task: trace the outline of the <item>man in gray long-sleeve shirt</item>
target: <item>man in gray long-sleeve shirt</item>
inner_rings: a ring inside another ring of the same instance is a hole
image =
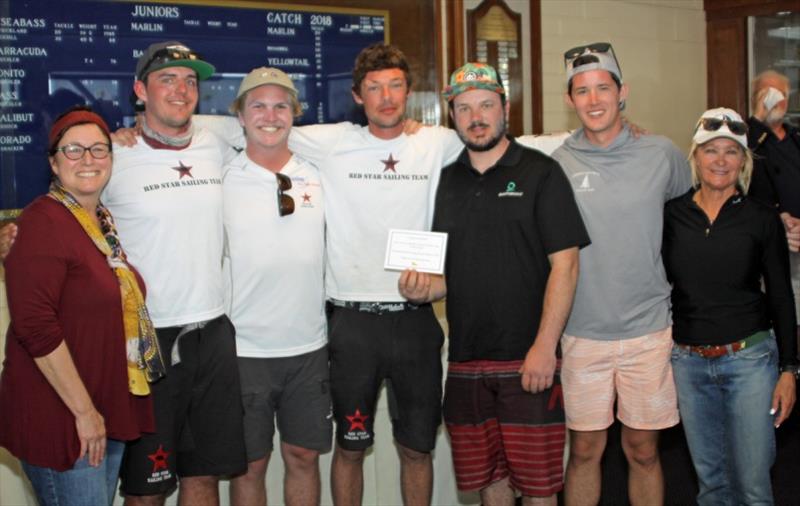
[[[634,139],[620,117],[628,92],[610,44],[598,43],[572,49],[565,54],[568,83],[567,99],[583,124],[552,156],[559,161],[571,182],[593,244],[580,251],[581,270],[573,308],[562,341],[562,376],[567,422],[571,440],[565,495],[566,505],[597,504],[600,498],[601,460],[605,447],[608,427],[613,423],[615,398],[618,406],[617,415],[622,423],[622,445],[629,464],[629,494],[632,504],[663,504],[663,479],[658,454],[658,431],[678,423],[677,402],[669,359],[672,343],[668,285],[661,259],[662,211],[666,200],[684,193],[690,187],[690,172],[684,156],[668,139],[652,135]]]

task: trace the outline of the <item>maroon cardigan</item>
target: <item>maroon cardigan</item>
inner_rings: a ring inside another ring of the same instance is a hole
[[[0,444],[14,455],[30,464],[62,471],[70,469],[78,458],[80,446],[73,416],[37,367],[33,358],[48,355],[63,341],[67,344],[78,371],[97,409],[104,418],[108,438],[129,441],[154,430],[151,396],[137,397],[128,392],[127,368],[119,283],[102,254],[67,209],[51,198],[42,196],[26,207],[18,222],[18,234],[14,245],[5,262],[7,292],[11,320],[6,339],[6,355],[0,382]],[[140,287],[144,290],[143,282],[136,272]]]

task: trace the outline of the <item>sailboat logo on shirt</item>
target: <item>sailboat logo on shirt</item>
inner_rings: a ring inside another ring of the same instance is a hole
[[[578,193],[593,192],[597,189],[595,187],[592,183],[595,176],[599,176],[599,173],[592,171],[587,172],[580,172],[571,176],[574,192]]]

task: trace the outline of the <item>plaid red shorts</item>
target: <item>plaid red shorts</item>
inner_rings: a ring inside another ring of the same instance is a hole
[[[458,489],[465,491],[480,490],[509,476],[511,486],[526,496],[548,497],[563,489],[563,463],[565,440],[565,420],[558,366],[553,386],[544,392],[532,394],[523,390],[519,372],[523,361],[488,361],[481,360],[449,364],[445,390],[444,417],[451,441],[453,459]]]

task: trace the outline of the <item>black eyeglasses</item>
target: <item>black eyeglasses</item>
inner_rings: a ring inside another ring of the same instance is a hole
[[[143,67],[139,74],[140,79],[147,74],[150,68],[154,66],[175,61],[186,60],[202,60],[202,57],[197,53],[187,48],[179,46],[169,46],[155,52]]]
[[[727,116],[722,117],[724,118],[701,118],[695,130],[696,131],[702,126],[703,129],[707,131],[717,131],[725,124],[730,132],[735,135],[745,135],[748,130],[748,125],[741,121],[733,120]]]
[[[106,143],[102,143],[98,142],[88,147],[75,143],[71,143],[63,146],[56,149],[57,153],[59,151],[68,159],[75,161],[82,159],[86,151],[88,151],[94,159],[104,159],[108,157],[111,151],[111,146]]]
[[[590,53],[606,53],[610,52],[613,56],[613,50],[610,43],[601,42],[587,45],[577,46],[565,52],[564,57],[566,61],[574,60],[574,59],[588,51]]]
[[[276,173],[278,188],[277,192],[279,216],[283,217],[292,214],[295,208],[295,201],[291,196],[284,193],[285,192],[292,188],[292,183],[289,177],[280,173]]]

